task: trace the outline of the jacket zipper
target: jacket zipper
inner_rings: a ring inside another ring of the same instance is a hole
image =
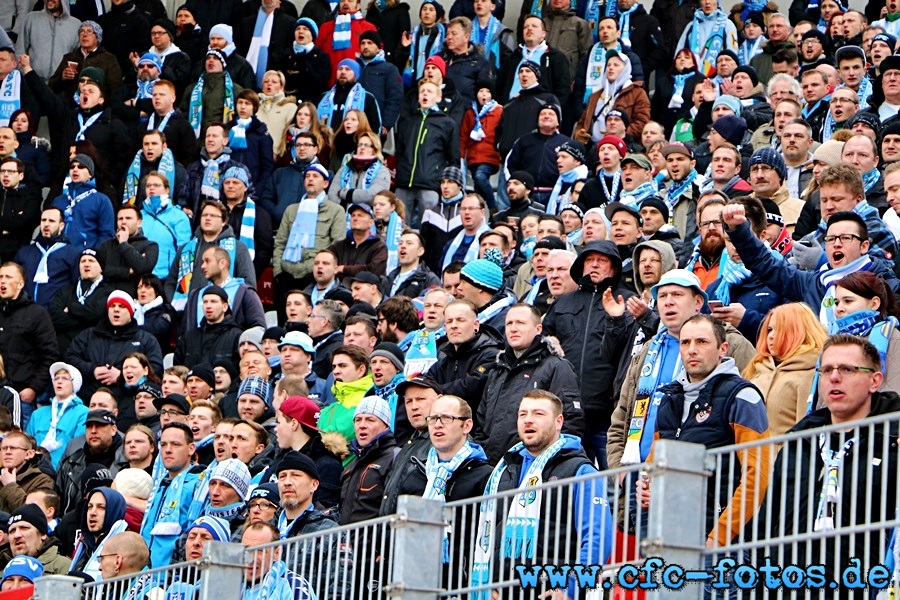
[[[413,164],[409,182],[409,187],[412,188],[413,181],[417,165],[418,151],[424,139],[425,135],[427,135],[427,128],[424,128],[428,114],[423,112],[423,114],[419,129],[419,135],[417,136],[416,145],[414,149]]]
[[[590,320],[594,302],[597,291],[596,284],[593,288],[589,310],[587,316],[585,335],[583,338],[582,351],[580,360],[579,375],[579,381],[584,382],[583,372],[587,341],[588,333],[590,329]]]

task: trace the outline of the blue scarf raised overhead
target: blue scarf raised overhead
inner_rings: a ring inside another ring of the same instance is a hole
[[[421,25],[417,25],[413,30],[411,35],[412,41],[410,48],[410,57],[402,75],[404,86],[408,88],[421,78],[424,72],[424,65],[428,58],[442,51],[446,30],[444,24],[439,23],[426,33],[422,30]],[[427,46],[427,41],[433,31],[436,34],[431,46]]]
[[[135,206],[137,200],[141,175],[141,159],[143,155],[142,151],[138,151],[135,156],[126,174],[125,183],[122,200],[123,204]],[[167,179],[171,187],[175,188],[175,160],[171,149],[164,150],[157,168],[155,169],[164,175]]]
[[[687,41],[690,49],[698,59],[700,73],[707,77],[711,77],[715,72],[715,68],[717,56],[722,50],[725,44],[725,38],[727,34],[725,13],[721,8],[717,8],[711,15],[706,15],[700,8],[695,11]],[[699,37],[700,24],[704,22],[714,22],[712,31],[705,40],[701,41]]]
[[[364,19],[362,11],[358,11],[351,15],[348,14],[338,15],[335,20],[335,26],[333,35],[332,48],[336,51],[349,49],[351,47],[352,35],[352,21]]]

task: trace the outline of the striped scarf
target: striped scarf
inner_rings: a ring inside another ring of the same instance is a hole
[[[124,187],[122,200],[123,204],[132,206],[136,205],[141,175],[141,159],[143,155],[142,151],[138,151],[135,156],[127,172]],[[175,160],[171,150],[167,149],[163,151],[158,167],[154,170],[161,172],[167,179],[174,188],[175,180]]]
[[[352,15],[346,14],[341,14],[336,17],[332,44],[332,48],[336,51],[349,49],[351,47],[352,33],[352,21],[364,19],[362,11],[358,11]]]
[[[476,141],[482,141],[486,136],[482,123],[482,118],[492,111],[495,107],[499,106],[497,102],[492,99],[479,109],[476,102],[472,102],[472,108],[475,118],[475,122],[472,130],[470,133],[470,138]]]
[[[256,205],[254,200],[248,195],[244,208],[241,220],[239,235],[239,239],[247,246],[251,259],[255,259],[255,243],[254,238],[256,215]]]
[[[252,122],[252,118],[238,118],[229,131],[228,146],[234,150],[243,150],[248,149],[246,135],[247,129]]]
[[[864,255],[848,264],[840,267],[830,268],[827,262],[820,269],[820,273],[818,277],[820,284],[825,287],[825,292],[821,303],[819,316],[822,323],[827,327],[834,321],[835,287],[838,281],[845,276],[860,271],[870,271],[874,266],[874,264],[868,255]]]
[[[473,21],[472,43],[483,47],[483,55],[491,61],[494,68],[495,72],[499,72],[500,66],[500,43],[499,34],[502,30],[503,25],[497,18],[491,15],[486,27],[481,27],[476,17]]]
[[[201,75],[194,87],[190,95],[188,112],[188,119],[195,135],[199,138],[203,120],[203,91],[205,75]],[[224,94],[223,111],[221,117],[222,123],[227,123],[231,121],[233,117],[235,108],[234,87],[231,76],[226,70],[223,75],[225,80],[224,89]]]

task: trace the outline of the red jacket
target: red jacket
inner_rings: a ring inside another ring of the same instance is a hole
[[[333,38],[336,21],[332,20],[321,25],[316,40],[316,45],[330,56],[331,64],[331,70],[328,83],[330,89],[334,84],[337,66],[340,61],[347,58],[355,61],[360,51],[359,42],[359,36],[365,31],[377,31],[376,26],[364,19],[353,19],[351,23],[351,38],[349,47],[342,50],[333,50]]]
[[[501,157],[495,146],[497,131],[504,108],[498,104],[486,115],[482,119],[482,126],[485,136],[480,142],[471,138],[470,134],[475,125],[475,114],[473,108],[469,107],[465,113],[460,130],[460,145],[461,157],[467,160],[469,165],[487,164],[494,166],[499,166],[501,162]]]

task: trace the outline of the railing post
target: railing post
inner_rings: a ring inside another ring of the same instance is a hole
[[[640,541],[644,557],[660,557],[668,565],[678,564],[686,570],[702,568],[706,534],[706,487],[708,483],[709,473],[705,467],[706,449],[704,445],[668,440],[659,440],[654,443],[654,461],[651,466],[651,499],[649,511],[648,539]],[[703,594],[703,585],[695,583],[688,583],[678,590],[668,589],[661,585],[654,596],[658,598],[701,599]]]
[[[414,496],[399,496],[397,508],[397,520],[393,525],[392,572],[390,582],[386,590],[389,596],[402,600],[436,600],[440,582],[444,527],[442,502]]]
[[[226,598],[236,598],[240,596],[239,592],[243,590],[245,561],[244,557],[245,547],[240,544],[211,541],[205,544],[202,560],[201,573],[200,600],[222,600]]]
[[[82,589],[84,581],[82,578],[59,575],[49,575],[35,579],[34,587],[35,592],[34,597],[37,600],[80,600],[82,596]]]

